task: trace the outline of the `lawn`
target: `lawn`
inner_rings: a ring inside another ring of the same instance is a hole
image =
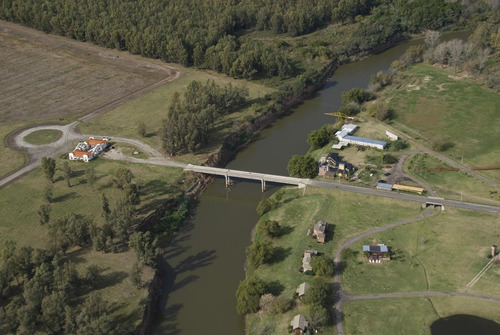
[[[394,334],[417,335],[443,335],[431,333],[431,326],[435,320],[453,315],[461,314],[474,315],[500,323],[500,304],[475,299],[452,297],[436,297],[426,298],[412,297],[410,298],[400,298],[352,301],[344,306],[344,324],[345,333],[349,335]]]
[[[473,167],[500,166],[500,146],[494,143],[500,143],[500,134],[497,130],[500,126],[500,103],[499,94],[469,79],[462,73],[455,74],[451,68],[443,69],[423,64],[419,64],[411,67],[404,71],[405,78],[397,85],[391,85],[380,94],[381,98],[389,102],[389,108],[394,111],[394,118],[390,124],[413,137],[426,146],[430,146],[429,141],[436,137],[441,137],[449,143],[451,147],[443,153],[459,162],[463,158],[464,164]],[[490,174],[495,180],[500,181],[500,174]]]
[[[405,171],[414,177],[430,185],[440,196],[453,199],[474,202],[481,202],[491,204],[498,204],[500,199],[496,193],[492,194],[489,192],[493,189],[483,182],[471,176],[460,171],[414,171],[414,169],[447,168],[452,167],[436,158],[426,154],[415,154],[407,159],[405,163]]]
[[[471,289],[465,287],[487,263],[491,245],[500,243],[500,233],[497,232],[500,221],[498,215],[450,208],[446,208],[445,211],[429,218],[374,235],[351,246],[352,253],[347,253],[350,257],[345,258],[347,265],[344,271],[342,281],[345,289],[353,293],[374,293],[429,290],[438,291],[466,291],[472,293],[500,297],[500,289],[496,283],[500,275],[500,268],[493,266]],[[368,264],[361,251],[363,244],[370,244],[374,241],[387,244],[391,250],[393,259],[381,265]]]
[[[273,239],[273,245],[278,252],[273,263],[255,269],[250,266],[247,267],[247,274],[256,274],[261,278],[267,281],[278,281],[283,286],[282,295],[290,298],[299,284],[311,278],[299,272],[303,251],[312,248],[332,257],[340,243],[351,236],[374,227],[382,226],[402,219],[418,215],[421,210],[417,204],[393,199],[371,197],[366,195],[308,187],[306,191],[294,189],[287,189],[283,198],[283,205],[277,209],[264,215],[260,221],[268,219],[277,220],[284,228],[285,234],[278,238]],[[293,309],[283,314],[275,316],[268,315],[261,312],[248,317],[249,327],[255,327],[251,324],[261,322],[275,324],[274,334],[286,334],[286,326],[299,310]],[[311,237],[306,236],[308,229],[319,220],[324,220],[331,224],[326,244],[319,244]],[[265,238],[257,232],[255,239],[259,240]]]
[[[161,148],[161,139],[158,132],[163,120],[166,116],[171,99],[175,92],[182,93],[189,84],[194,80],[205,83],[209,80],[213,80],[220,85],[224,85],[228,83],[248,87],[250,95],[249,101],[245,107],[228,115],[217,121],[209,142],[207,146],[201,150],[200,155],[187,155],[178,157],[179,160],[191,162],[196,161],[200,163],[205,161],[208,155],[219,149],[223,141],[231,132],[236,130],[243,123],[255,117],[251,104],[263,105],[265,102],[263,98],[268,93],[274,91],[274,89],[243,80],[236,80],[229,77],[212,72],[183,68],[179,78],[125,104],[113,110],[79,125],[79,129],[84,133],[131,138],[136,138],[157,148]],[[137,127],[143,121],[146,127],[146,137],[141,137],[138,132]]]
[[[41,130],[35,131],[31,133],[24,138],[28,143],[35,145],[43,145],[51,143],[56,141],[62,136],[62,132],[58,130],[48,129],[44,130]]]

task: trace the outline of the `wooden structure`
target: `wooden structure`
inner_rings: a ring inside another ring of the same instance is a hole
[[[311,265],[310,264],[312,257],[316,256],[318,253],[318,251],[314,250],[306,250],[304,253],[302,261],[302,269],[301,267],[302,272],[311,271],[313,270]]]
[[[328,226],[328,223],[325,221],[319,220],[313,227],[313,236],[316,237],[318,243],[325,243],[327,226]]]
[[[292,332],[295,334],[302,334],[306,333],[309,323],[302,314],[297,314],[290,323],[292,327]]]
[[[305,282],[301,283],[296,290],[297,296],[300,299],[302,299],[309,288],[309,284]]]
[[[363,251],[368,260],[369,263],[381,263],[382,261],[386,261],[390,260],[389,250],[388,249],[387,245],[383,244],[377,244],[375,245],[363,245]]]

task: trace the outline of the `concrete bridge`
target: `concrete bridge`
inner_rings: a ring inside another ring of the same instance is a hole
[[[243,179],[256,180],[261,181],[263,193],[266,189],[266,182],[272,182],[282,184],[292,185],[296,185],[300,188],[304,187],[311,182],[309,179],[296,178],[292,177],[283,176],[260,173],[251,172],[221,168],[202,166],[189,164],[183,169],[186,171],[190,171],[207,174],[223,176],[225,177],[226,187],[228,187],[231,183],[230,178],[238,178]]]

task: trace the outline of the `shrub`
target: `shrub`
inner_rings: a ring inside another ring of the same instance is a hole
[[[259,202],[257,207],[256,210],[259,216],[261,216],[270,211],[278,207],[279,203],[273,198],[265,198],[267,199],[263,199]]]
[[[369,115],[379,120],[379,121],[383,121],[390,117],[391,114],[389,109],[388,108],[386,103],[378,101],[376,101],[368,107],[368,115]]]
[[[399,160],[393,156],[389,154],[384,154],[382,158],[382,160],[384,164],[394,164]]]
[[[269,237],[271,238],[279,236],[281,231],[281,227],[279,223],[277,221],[273,220],[267,220],[261,223],[261,228],[264,233]]]
[[[247,256],[251,265],[257,267],[263,264],[268,263],[271,259],[273,254],[273,250],[270,242],[266,241],[262,242],[256,240],[252,245],[247,248]]]
[[[322,256],[313,257],[310,264],[313,269],[314,273],[319,276],[330,276],[333,274],[334,266],[333,260],[331,258],[324,256],[326,255],[320,255]]]
[[[241,281],[240,282],[236,292],[237,304],[236,308],[238,313],[242,315],[247,314],[254,313],[258,311],[259,307],[260,297],[268,291],[266,283],[258,277],[254,276],[253,277],[249,277]]]
[[[313,157],[309,156],[302,156],[294,155],[288,164],[287,168],[291,176],[301,178],[315,178],[318,174],[318,169],[317,164]]]

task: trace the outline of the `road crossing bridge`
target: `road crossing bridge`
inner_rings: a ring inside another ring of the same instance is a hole
[[[263,193],[266,189],[266,182],[272,182],[282,184],[292,185],[296,185],[300,188],[304,187],[311,182],[309,179],[291,177],[267,174],[236,170],[203,166],[189,164],[183,169],[186,171],[190,171],[207,174],[223,176],[225,177],[226,188],[231,184],[231,178],[237,178],[261,181],[262,189]]]

